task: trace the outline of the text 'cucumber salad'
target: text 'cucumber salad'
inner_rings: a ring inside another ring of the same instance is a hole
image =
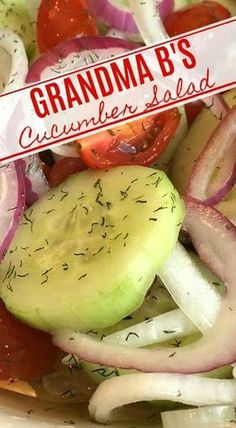
[[[101,132],[10,163],[0,165],[0,387],[64,407],[68,405],[80,415],[87,409],[92,420],[103,425],[123,421],[124,426],[178,428],[228,428],[236,424],[236,345],[235,341],[236,317],[236,89],[226,92]],[[5,93],[33,82],[56,76],[91,63],[123,53],[236,15],[236,0],[203,1],[180,0],[5,0],[0,2],[0,94]],[[66,424],[77,426],[69,411]]]

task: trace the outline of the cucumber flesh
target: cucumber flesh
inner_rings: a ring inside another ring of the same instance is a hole
[[[182,194],[184,194],[193,168],[195,162],[207,143],[213,132],[216,129],[220,122],[219,121],[208,108],[204,108],[200,114],[197,117],[189,129],[187,136],[179,143],[174,157],[170,175],[172,180],[178,191]],[[224,99],[231,109],[236,103],[236,89],[232,89],[223,95]]]
[[[184,214],[184,205],[178,194],[164,172],[140,166],[120,167],[105,171],[86,171],[71,177],[57,188],[52,190],[26,211],[19,229],[1,266],[0,278],[1,296],[9,310],[16,316],[25,322],[42,330],[49,331],[65,328],[77,328],[83,331],[111,326],[135,310],[141,305],[154,277],[174,248]]]
[[[177,308],[177,306],[175,302],[159,278],[160,277],[156,277],[155,281],[151,287],[148,291],[142,304],[137,310],[126,317],[119,322],[112,326],[102,330],[99,334],[104,335],[102,334],[109,335],[115,333],[115,332],[123,330],[131,326],[152,318],[162,314],[173,310]]]

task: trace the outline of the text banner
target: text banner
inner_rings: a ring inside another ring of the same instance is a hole
[[[99,131],[111,128],[118,124],[136,119],[183,104],[191,100],[202,98],[236,87],[236,19],[232,19],[173,38],[154,46],[141,48],[102,62],[90,65],[63,75],[27,86],[17,91],[2,95],[0,99],[1,120],[0,125],[0,161],[13,160],[42,150],[56,144],[70,142]]]

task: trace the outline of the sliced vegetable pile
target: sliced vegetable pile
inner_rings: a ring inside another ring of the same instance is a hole
[[[235,340],[236,318],[235,265],[236,243],[236,90],[212,97],[104,131],[0,167],[0,200],[1,222],[0,245],[0,379],[21,387],[19,380],[28,382],[41,398],[61,403],[89,402],[90,417],[103,424],[111,422],[114,416],[113,410],[130,403],[146,401],[161,410],[164,428],[230,427],[235,418],[236,390],[235,376],[236,352]],[[0,93],[16,89],[27,83],[38,81],[132,50],[143,44],[158,43],[166,38],[225,19],[236,14],[234,0],[211,1],[163,0],[49,0],[18,0],[15,5],[6,0],[0,3]],[[192,409],[176,410],[179,404],[189,405]]]

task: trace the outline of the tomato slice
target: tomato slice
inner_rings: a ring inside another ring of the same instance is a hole
[[[80,158],[72,158],[66,157],[62,159],[61,159],[55,163],[53,167],[51,169],[48,178],[49,183],[51,187],[54,187],[58,185],[71,175],[75,173],[80,172],[86,169],[88,169],[87,168]]]
[[[78,140],[78,148],[81,158],[85,165],[92,169],[104,169],[121,165],[144,165],[148,166],[153,164],[160,156],[171,140],[175,133],[180,121],[180,115],[177,109],[173,109],[138,120],[128,124],[122,125],[111,130],[103,131],[91,136]]]
[[[50,335],[29,327],[25,325],[13,317],[7,310],[2,301],[0,301],[0,379],[4,380],[17,378],[26,381],[38,381],[46,374],[53,370],[58,352],[57,348],[52,345]]]
[[[171,36],[173,36],[205,26],[226,19],[230,17],[230,13],[225,7],[218,3],[214,1],[204,1],[201,3],[195,4],[180,10],[176,11],[167,17],[164,23],[167,33]]]
[[[94,19],[89,12],[86,0],[42,0],[38,13],[37,28],[37,36],[40,53],[49,50],[61,42],[70,39],[79,35],[88,36],[97,36],[98,32],[95,20]]]

